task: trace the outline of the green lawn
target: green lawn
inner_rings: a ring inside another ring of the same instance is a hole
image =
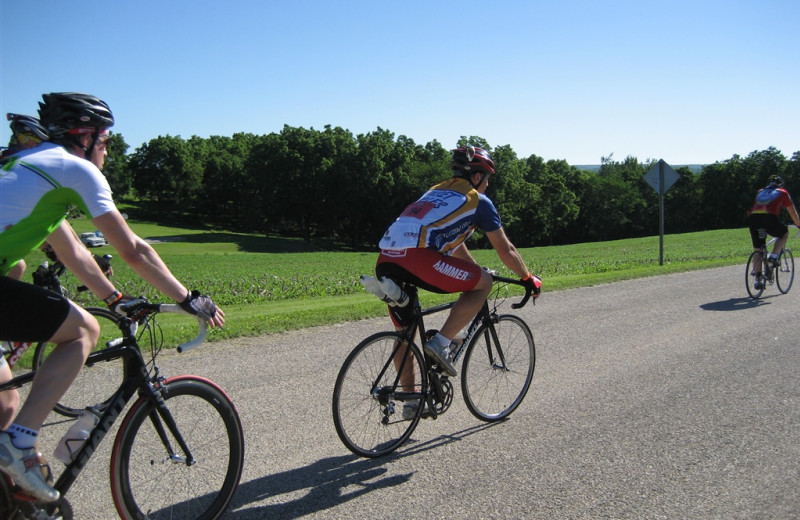
[[[226,313],[226,327],[209,335],[210,340],[268,333],[384,315],[386,309],[374,296],[367,294],[358,281],[360,274],[372,274],[377,253],[328,252],[317,250],[300,240],[235,233],[165,227],[146,223],[131,222],[131,227],[143,238],[155,238],[153,245],[178,278],[187,286],[211,295]],[[747,229],[734,229],[665,236],[664,242],[664,265],[659,265],[659,238],[655,237],[561,246],[527,248],[520,250],[531,270],[543,278],[545,292],[676,272],[745,263],[751,249]],[[120,261],[112,261],[115,271],[114,281],[125,294],[144,295],[154,300],[160,299],[156,291],[145,284]],[[185,337],[192,324],[177,316],[165,316],[162,320],[169,343]],[[509,275],[492,250],[473,251],[479,263]],[[90,221],[78,220],[72,222],[78,232],[92,230]],[[441,301],[443,297],[423,292],[423,304]],[[44,256],[34,252],[28,260],[30,266],[36,266]],[[102,304],[89,295],[77,301],[86,305]],[[115,252],[109,245],[93,251],[100,254]],[[74,276],[67,276],[66,284],[75,283]]]

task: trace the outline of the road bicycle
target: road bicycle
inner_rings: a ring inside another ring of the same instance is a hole
[[[373,458],[392,453],[407,440],[423,416],[435,419],[447,411],[453,402],[454,390],[452,381],[432,359],[423,353],[422,345],[438,331],[425,329],[423,317],[452,308],[454,301],[422,310],[417,288],[410,284],[396,281],[409,296],[412,314],[409,325],[399,331],[377,333],[365,339],[349,354],[339,372],[334,389],[332,403],[333,420],[338,436],[347,448],[359,456]],[[521,404],[531,384],[535,366],[535,347],[532,331],[521,318],[512,314],[498,314],[498,309],[507,298],[509,284],[522,285],[522,281],[493,275],[493,291],[451,354],[454,366],[463,354],[464,359],[461,371],[461,389],[466,406],[475,417],[486,422],[498,421],[507,417]],[[532,295],[529,289],[521,300],[511,305],[515,309],[523,307]]]
[[[0,472],[0,518],[17,520],[39,518],[72,519],[72,508],[66,498],[67,493],[129,402],[133,401],[118,430],[111,452],[110,483],[113,501],[122,519],[218,519],[224,514],[238,486],[243,467],[244,439],[241,422],[235,406],[223,390],[210,380],[189,374],[167,378],[160,374],[156,359],[163,346],[162,335],[156,321],[157,314],[162,312],[185,313],[177,304],[152,304],[143,298],[122,306],[126,316],[120,316],[117,337],[109,341],[105,348],[90,353],[87,365],[123,359],[124,377],[85,443],[75,454],[53,485],[62,495],[55,503],[41,503],[26,495]],[[32,381],[35,373],[31,370],[0,386],[0,391],[18,388]],[[203,343],[206,332],[206,321],[198,320],[198,334],[195,339],[178,347],[179,353]],[[138,323],[139,338],[150,338],[150,352],[146,360],[135,333],[133,323]]]
[[[60,414],[72,418],[77,417],[86,406],[93,405],[100,411],[104,410],[111,398],[110,393],[103,394],[100,386],[95,383],[102,377],[121,382],[124,374],[122,357],[99,364],[86,365],[74,383],[70,387],[53,410]],[[105,348],[106,343],[120,336],[120,315],[106,308],[96,307],[85,307],[85,310],[96,318],[100,326],[100,335],[95,349]],[[66,295],[61,280],[67,271],[64,264],[56,259],[51,263],[43,262],[33,275],[34,284],[52,291],[60,295]],[[8,344],[3,344],[9,365],[13,367],[33,344],[25,342],[15,342]],[[33,370],[37,370],[55,347],[55,343],[39,342],[34,349],[31,364]],[[111,255],[106,255],[102,258],[110,265]],[[77,293],[85,291],[86,287],[77,287]],[[132,324],[135,333],[136,322]]]
[[[68,273],[67,267],[59,260],[50,249],[46,254],[52,263],[45,260],[40,265],[32,274],[33,282],[36,285],[48,289],[73,301],[78,301],[81,295],[89,292],[88,288],[84,285],[78,285],[76,286],[72,283],[63,284],[62,280]],[[111,261],[114,257],[110,254],[106,254],[101,257],[93,253],[93,256],[98,265],[108,278],[113,272],[111,268]]]
[[[767,242],[757,251],[752,252],[746,265],[745,282],[748,293],[752,299],[757,299],[762,295],[767,285],[777,285],[779,291],[783,294],[788,293],[792,286],[794,277],[794,262],[792,252],[788,247],[784,247],[774,263],[768,259],[768,247],[778,239],[774,238]],[[767,235],[766,229],[758,229],[758,234],[761,239],[765,239]],[[755,271],[756,262],[761,266]]]

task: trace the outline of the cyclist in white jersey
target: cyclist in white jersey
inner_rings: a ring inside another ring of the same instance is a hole
[[[106,273],[99,267],[98,258],[94,254],[95,263],[83,262],[79,257],[92,254],[81,242],[68,221],[64,220],[58,228],[49,236],[46,245],[55,259],[57,254],[59,260],[99,298],[103,299],[106,295],[114,293],[116,289]],[[9,113],[7,117],[10,122],[11,136],[8,149],[4,153],[3,158],[38,145],[48,138],[47,133],[35,117]],[[20,398],[18,389],[12,389],[0,393],[0,432],[10,426],[19,406]],[[101,137],[95,145],[91,160],[101,171],[107,154],[105,140]],[[0,384],[10,381],[13,375],[5,357],[0,357]],[[25,271],[25,262],[21,259],[9,272],[7,276],[17,280],[21,279]],[[109,306],[113,310],[129,298],[123,298]]]
[[[60,494],[46,483],[39,469],[39,459],[35,446],[39,431],[46,417],[74,380],[99,337],[99,326],[95,318],[73,303],[51,292],[6,276],[9,270],[23,257],[40,246],[61,223],[72,208],[77,208],[89,217],[95,227],[101,231],[125,262],[146,281],[181,305],[186,311],[206,318],[211,327],[223,326],[224,314],[208,297],[189,290],[177,280],[152,247],[131,230],[113,203],[109,186],[99,169],[90,161],[108,128],[114,124],[113,115],[105,102],[91,95],[76,93],[54,93],[44,95],[39,110],[39,118],[49,134],[50,141],[8,157],[0,170],[0,291],[0,340],[21,341],[48,341],[58,345],[37,372],[30,393],[12,425],[0,435],[0,468],[28,493],[40,501],[55,501]],[[116,301],[122,296],[115,291],[105,299],[108,305]],[[88,254],[82,261],[94,262]]]

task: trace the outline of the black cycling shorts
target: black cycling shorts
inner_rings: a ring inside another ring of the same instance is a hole
[[[758,249],[766,244],[766,237],[760,239],[758,235],[758,230],[762,229],[766,230],[767,234],[774,237],[783,237],[788,231],[788,227],[780,221],[776,215],[765,213],[750,214],[749,221],[749,225],[752,242],[754,249]]]
[[[71,303],[65,298],[49,290],[4,276],[0,276],[0,340],[33,342],[46,341],[52,337],[65,321],[71,308]]]

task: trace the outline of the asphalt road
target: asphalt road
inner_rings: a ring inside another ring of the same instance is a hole
[[[247,444],[244,476],[227,519],[493,518],[624,519],[780,519],[800,518],[800,383],[796,374],[800,358],[794,334],[800,287],[783,296],[772,286],[758,303],[750,300],[744,290],[742,265],[544,294],[538,303],[519,312],[534,329],[538,359],[532,387],[521,407],[506,422],[490,425],[479,422],[467,411],[456,383],[456,401],[444,417],[421,422],[409,443],[386,459],[370,460],[354,457],[338,440],[331,419],[330,402],[335,377],[347,353],[365,336],[388,328],[388,319],[368,320],[207,346],[187,354],[165,356],[161,367],[164,374],[197,373],[217,381],[232,397],[242,417]],[[108,486],[109,436],[69,494],[77,518],[116,518]],[[60,424],[44,429],[44,446],[59,439]]]

